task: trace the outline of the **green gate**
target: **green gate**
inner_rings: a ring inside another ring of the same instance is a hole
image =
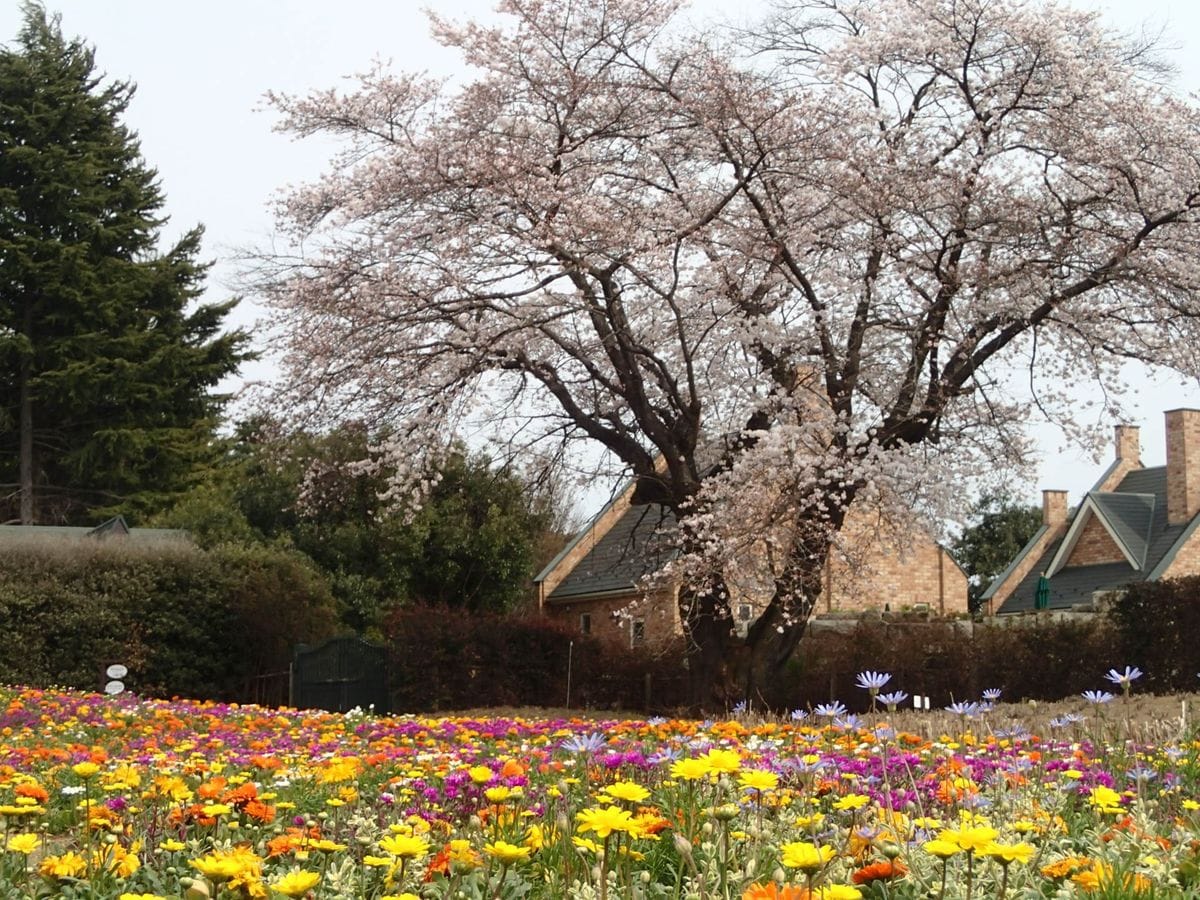
[[[344,712],[357,708],[365,710],[372,706],[377,714],[388,713],[387,656],[386,648],[355,637],[333,638],[315,649],[299,644],[295,649],[292,671],[291,706]]]

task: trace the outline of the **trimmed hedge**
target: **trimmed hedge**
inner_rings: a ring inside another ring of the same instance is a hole
[[[203,551],[188,545],[148,546],[110,540],[74,544],[44,541],[14,542],[0,548],[0,682],[97,690],[104,684],[104,667],[116,661],[129,667],[128,687],[141,695],[236,700],[251,699],[255,676],[286,670],[294,642],[323,640],[336,630],[334,607],[327,585],[309,564],[297,555],[263,547],[224,547]]]
[[[681,652],[675,649],[658,657],[616,649],[579,634],[564,625],[545,618],[472,613],[443,607],[415,606],[395,611],[384,628],[390,652],[391,709],[395,712],[427,712],[503,706],[565,707],[568,703],[567,678],[570,669],[570,704],[571,708],[670,709],[678,705],[684,696],[685,674],[680,667]]]

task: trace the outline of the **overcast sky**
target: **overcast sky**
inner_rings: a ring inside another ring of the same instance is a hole
[[[96,47],[98,66],[112,76],[131,80],[139,86],[125,122],[139,133],[145,159],[160,172],[171,222],[166,233],[171,237],[199,223],[206,227],[205,255],[216,262],[208,293],[214,301],[231,295],[236,268],[231,259],[239,249],[269,244],[273,224],[268,206],[278,189],[316,177],[322,170],[330,146],[292,140],[272,132],[273,114],[263,108],[262,96],[268,89],[295,93],[334,86],[344,77],[366,69],[374,57],[391,60],[396,67],[451,76],[458,68],[458,59],[430,39],[422,3],[403,0],[209,0],[199,3],[152,0],[46,0],[47,9],[61,14],[64,33],[83,36]],[[1190,93],[1200,91],[1200,4],[1192,0],[1082,0],[1077,4],[1101,9],[1119,29],[1163,31],[1163,43],[1179,68],[1178,88]],[[1162,410],[1180,406],[1200,407],[1200,387],[1166,377],[1143,383],[1132,424],[1142,425],[1143,457],[1149,465],[1163,460]],[[1027,499],[1034,502],[1042,486],[1071,490],[1073,503],[1090,487],[1099,471],[1090,456],[1063,444],[1050,428],[1036,431],[1044,455],[1037,484],[1029,487]],[[763,8],[762,0],[695,0],[691,15],[699,19]],[[442,0],[434,6],[442,14],[457,18],[490,16],[494,0]],[[0,41],[12,40],[20,26],[19,2],[0,2]],[[250,326],[256,313],[245,303],[238,322]]]

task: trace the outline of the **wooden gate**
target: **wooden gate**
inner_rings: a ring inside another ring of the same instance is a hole
[[[367,642],[357,637],[333,638],[317,648],[298,645],[295,650],[292,671],[291,704],[296,707],[342,712],[357,708],[365,710],[373,706],[376,713],[388,713],[387,652],[385,647]]]

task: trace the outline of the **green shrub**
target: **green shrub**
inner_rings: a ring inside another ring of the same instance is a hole
[[[0,655],[0,681],[41,686],[54,684],[85,689],[101,688],[105,666],[118,661],[129,668],[128,687],[144,695],[247,700],[247,687],[257,675],[286,670],[294,642],[323,640],[335,631],[334,605],[326,585],[302,556],[264,547],[220,547],[205,551],[187,544],[141,545],[118,540],[72,543],[43,540],[13,542],[0,547],[0,637],[11,651]]]

